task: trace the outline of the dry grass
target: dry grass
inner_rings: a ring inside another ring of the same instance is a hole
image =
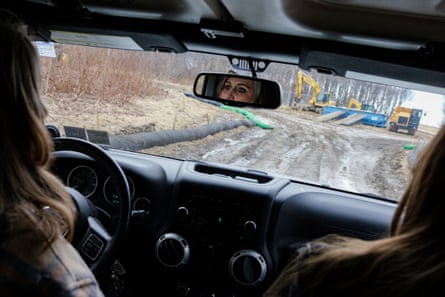
[[[223,119],[236,119],[243,118],[242,114],[234,113],[183,95],[182,90],[176,90],[167,84],[165,92],[169,95],[165,97],[156,96],[135,98],[116,104],[115,100],[107,101],[99,99],[83,98],[72,98],[60,96],[43,96],[44,101],[50,112],[46,123],[55,125],[62,131],[64,125],[80,127],[88,129],[105,130],[112,134],[126,134],[150,131],[183,129],[205,125]]]
[[[242,116],[190,98],[183,94],[192,92],[194,74],[203,71],[198,67],[194,67],[187,72],[187,65],[177,65],[180,60],[174,56],[164,60],[153,54],[94,48],[58,45],[56,49],[58,58],[41,58],[42,73],[42,90],[43,98],[50,112],[46,123],[56,125],[63,132],[63,125],[82,127],[90,129],[106,130],[112,134],[125,134],[135,132],[171,129],[181,129],[204,125],[222,118],[238,118]],[[169,69],[168,77],[173,77],[175,84],[165,78],[167,74],[160,72],[166,68]]]

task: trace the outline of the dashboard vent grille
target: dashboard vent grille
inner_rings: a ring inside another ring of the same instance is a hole
[[[246,172],[226,169],[224,168],[214,167],[206,165],[199,164],[195,166],[195,171],[206,174],[225,177],[248,182],[257,183],[261,184],[266,183],[273,179],[265,173],[258,172],[252,173],[254,172]]]

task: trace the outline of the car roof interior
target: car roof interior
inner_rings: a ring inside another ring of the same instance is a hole
[[[261,0],[171,0],[155,1],[149,0],[127,1],[99,0],[7,0],[12,9],[18,10],[21,16],[34,25],[36,39],[60,42],[85,43],[84,37],[103,33],[101,41],[88,41],[97,46],[119,46],[125,48],[178,53],[193,51],[226,54],[297,64],[303,69],[349,77],[357,74],[365,74],[368,80],[380,76],[411,83],[428,84],[433,90],[443,93],[442,86],[445,79],[445,53],[443,29],[445,25],[445,2],[437,0],[370,1],[358,0],[285,0],[281,1]],[[116,36],[129,38],[136,44],[110,40]],[[67,32],[83,33],[82,37]]]

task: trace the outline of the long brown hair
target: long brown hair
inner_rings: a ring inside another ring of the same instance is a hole
[[[445,225],[445,125],[421,152],[413,169],[410,182],[397,206],[390,228],[390,237],[369,241],[333,235],[317,240],[326,244],[318,253],[305,259],[294,258],[285,268],[264,296],[285,296],[292,285],[297,287],[298,296],[354,296],[419,296],[436,296],[438,290],[442,289],[442,283],[445,278]]]
[[[50,244],[60,233],[65,232],[68,239],[72,238],[74,226],[75,208],[73,201],[67,193],[62,182],[49,171],[53,146],[51,138],[44,124],[47,111],[39,95],[40,72],[37,53],[27,33],[26,27],[18,17],[8,11],[0,10],[0,35],[2,41],[0,47],[0,89],[2,93],[0,113],[0,154],[2,158],[0,174],[0,241],[5,240],[19,230],[33,230]]]

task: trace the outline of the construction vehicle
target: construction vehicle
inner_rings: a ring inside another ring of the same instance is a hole
[[[420,123],[421,118],[423,114],[423,110],[419,109],[397,106],[393,113],[391,115],[389,121],[388,127],[389,131],[396,132],[400,130],[406,130],[409,135],[414,135]]]
[[[351,97],[348,103],[348,108],[352,108],[360,110],[372,112],[376,112],[375,106],[367,104],[363,104],[359,101]]]
[[[312,94],[307,104],[303,105],[303,110],[308,110],[316,112],[321,113],[323,106],[335,106],[336,102],[331,99],[331,93],[327,92],[321,92],[319,84],[311,77],[300,71],[297,72],[296,95],[296,101],[300,101],[302,94],[303,82],[307,84],[312,87]]]

